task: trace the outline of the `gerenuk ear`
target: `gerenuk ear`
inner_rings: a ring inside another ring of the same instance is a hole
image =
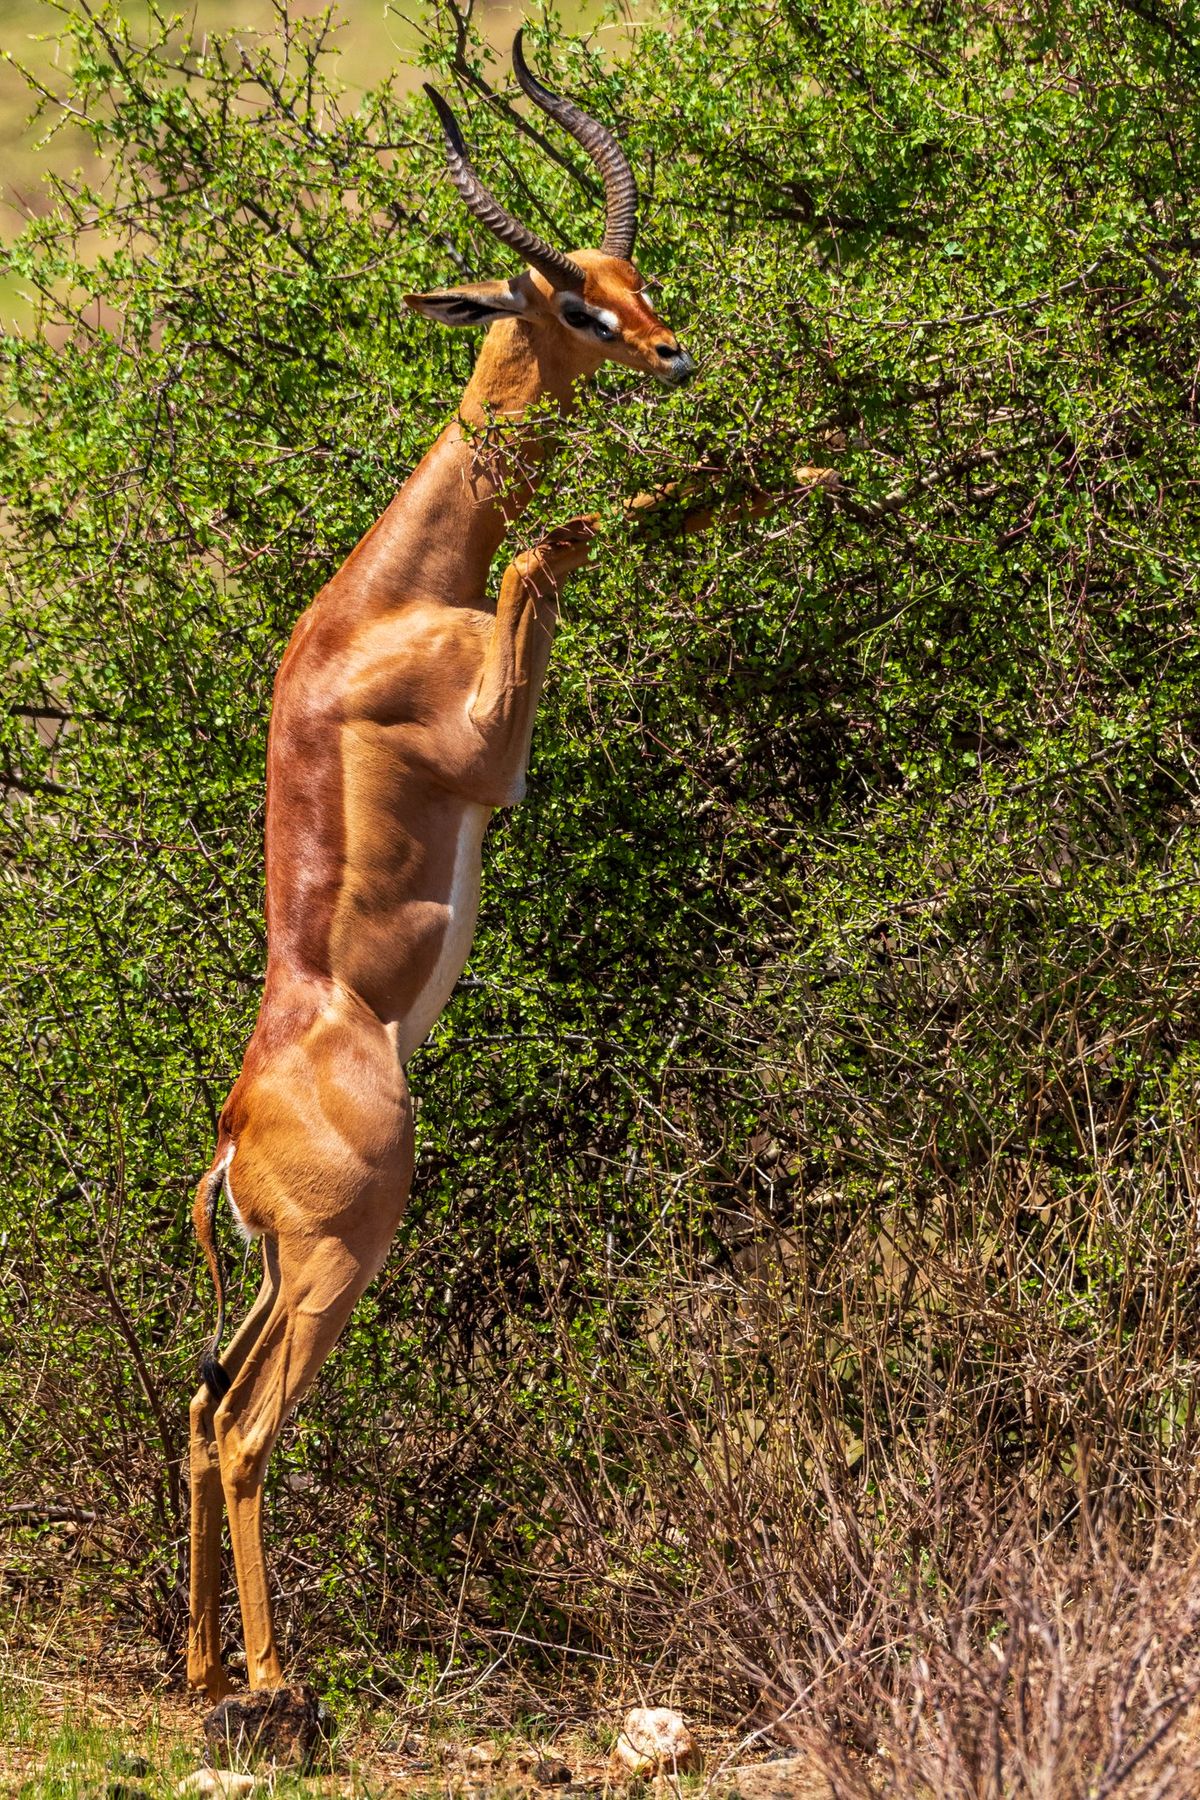
[[[527,297],[515,281],[495,281],[470,284],[456,288],[424,294],[407,294],[403,296],[406,305],[424,316],[450,327],[472,327],[486,325],[501,317],[521,315],[528,310]]]

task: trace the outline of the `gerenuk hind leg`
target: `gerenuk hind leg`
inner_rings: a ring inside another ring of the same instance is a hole
[[[221,1479],[227,1508],[243,1623],[248,1676],[251,1688],[278,1687],[284,1680],[274,1632],[262,1530],[262,1495],[267,1461],[280,1430],[317,1375],[360,1296],[383,1260],[388,1245],[368,1242],[357,1251],[347,1242],[326,1237],[309,1240],[298,1238],[280,1244],[280,1281],[268,1317],[214,1415]]]
[[[218,1402],[204,1384],[192,1399],[190,1410],[190,1624],[187,1659],[188,1682],[216,1701],[233,1689],[221,1661],[220,1622],[222,1531],[225,1504],[213,1418]],[[264,1278],[259,1294],[237,1333],[223,1352],[222,1365],[231,1379],[237,1375],[265,1326],[278,1290],[278,1258],[273,1240],[263,1239]]]

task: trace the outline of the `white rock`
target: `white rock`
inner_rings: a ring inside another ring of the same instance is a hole
[[[698,1768],[701,1760],[698,1749],[682,1717],[675,1710],[660,1708],[632,1708],[626,1715],[616,1746],[616,1756],[634,1774],[654,1773],[663,1770],[670,1772],[689,1772]]]
[[[211,1800],[237,1800],[252,1793],[258,1785],[257,1777],[246,1773],[202,1767],[183,1779],[179,1784],[176,1792],[181,1795],[198,1795]]]

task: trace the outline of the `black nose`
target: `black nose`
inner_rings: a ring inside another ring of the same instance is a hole
[[[696,371],[697,365],[689,354],[677,346],[658,345],[655,350],[664,363],[663,378],[672,386],[680,386],[689,381]]]

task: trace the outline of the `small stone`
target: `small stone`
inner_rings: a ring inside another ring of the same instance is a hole
[[[202,1767],[182,1780],[176,1790],[179,1795],[199,1795],[205,1800],[237,1800],[253,1792],[258,1785],[256,1777],[236,1771]]]
[[[227,1698],[205,1715],[203,1726],[208,1755],[212,1760],[267,1761],[277,1765],[308,1767],[320,1746],[332,1737],[332,1717],[311,1686],[303,1684],[291,1689],[262,1690]]]
[[[699,1751],[682,1717],[669,1708],[634,1708],[627,1713],[616,1746],[616,1757],[634,1774],[654,1773],[664,1770],[674,1773],[691,1772],[699,1768],[701,1760]]]
[[[547,1759],[536,1762],[531,1770],[532,1780],[539,1786],[557,1786],[570,1783],[572,1779],[572,1772],[566,1764],[556,1759]]]

